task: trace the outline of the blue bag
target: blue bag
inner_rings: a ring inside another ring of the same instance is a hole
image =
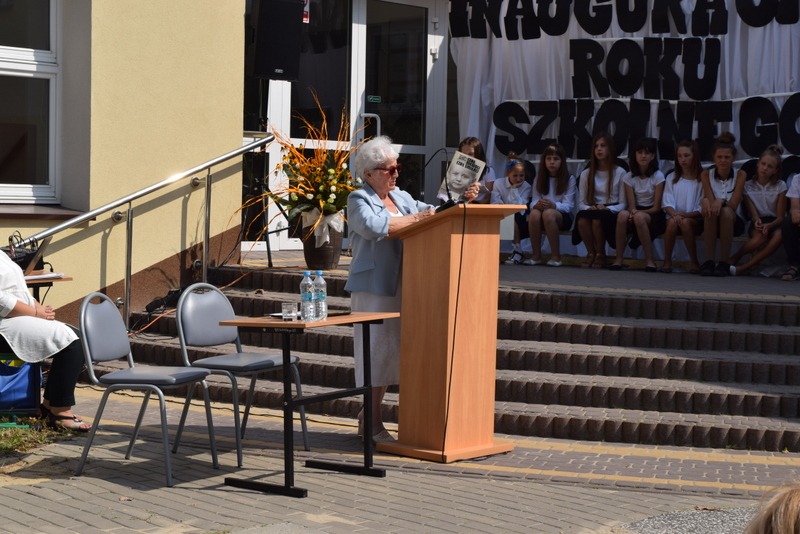
[[[19,413],[26,412],[38,412],[40,397],[41,371],[39,365],[14,361],[5,360],[0,362],[0,411]]]

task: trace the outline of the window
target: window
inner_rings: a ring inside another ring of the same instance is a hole
[[[0,203],[57,203],[55,178],[56,84],[58,71],[55,46],[55,0],[0,0]]]

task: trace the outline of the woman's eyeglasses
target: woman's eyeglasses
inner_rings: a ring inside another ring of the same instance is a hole
[[[402,167],[400,163],[390,167],[378,167],[374,170],[379,170],[388,172],[392,176],[396,171],[398,174],[402,171]]]

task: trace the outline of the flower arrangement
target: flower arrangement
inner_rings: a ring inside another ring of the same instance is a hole
[[[309,228],[303,236],[304,242],[313,233],[317,235],[317,247],[328,240],[328,225],[341,232],[345,219],[341,212],[346,207],[349,194],[359,186],[359,180],[352,177],[347,163],[351,154],[351,145],[349,139],[349,122],[344,108],[341,114],[341,124],[334,148],[328,148],[328,125],[326,116],[316,93],[312,94],[322,119],[318,127],[301,115],[295,116],[301,121],[308,141],[297,147],[281,132],[273,130],[276,142],[280,144],[282,152],[281,160],[273,171],[275,175],[283,174],[289,180],[287,184],[264,193],[268,200],[282,206],[289,222],[301,215],[304,228]],[[261,202],[261,197],[250,199],[244,207]]]

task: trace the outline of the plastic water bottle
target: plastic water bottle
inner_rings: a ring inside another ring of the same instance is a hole
[[[315,321],[316,319],[315,293],[310,271],[306,270],[300,284],[301,316],[301,320],[308,322]]]
[[[317,270],[313,283],[316,300],[315,299],[316,315],[316,320],[325,320],[328,314],[327,299],[327,284],[323,277],[324,272],[321,270]]]

